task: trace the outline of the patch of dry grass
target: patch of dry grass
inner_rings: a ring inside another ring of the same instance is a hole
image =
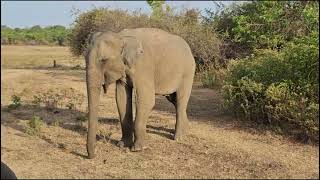
[[[36,109],[24,106],[9,112],[2,111],[1,120],[2,124],[5,128],[5,132],[1,142],[3,159],[16,173],[19,178],[317,178],[319,174],[319,151],[317,147],[292,143],[283,138],[272,135],[258,134],[253,134],[234,127],[232,119],[227,119],[222,117],[218,108],[219,96],[214,90],[197,88],[193,89],[189,105],[188,112],[191,122],[190,134],[181,142],[172,141],[175,120],[174,107],[163,97],[157,97],[156,106],[147,123],[147,142],[149,149],[141,153],[133,153],[125,149],[120,149],[115,145],[121,137],[121,131],[115,101],[115,88],[113,84],[106,95],[101,95],[99,129],[99,139],[97,145],[97,157],[89,162],[86,158],[86,123],[81,129],[77,125],[77,117],[87,112],[85,105],[77,111],[65,109],[56,113],[42,109]],[[73,87],[85,93],[84,73],[78,77],[69,72],[60,71],[11,69],[2,71],[2,98],[2,106],[8,106],[13,91],[6,87],[13,87],[16,92],[21,92],[25,87],[34,88],[39,87],[39,82],[42,82],[41,89],[45,90],[54,87],[60,88],[65,87]],[[39,136],[35,137],[26,136],[23,130],[28,120],[34,116],[39,116],[47,123],[54,122],[57,118],[60,122],[58,126],[44,126]],[[30,96],[35,92],[31,91]]]
[[[77,65],[84,67],[85,63],[82,57],[76,57],[72,56],[68,48],[69,47],[51,46],[23,46],[7,45],[5,46],[1,45],[1,68],[30,68],[49,67],[53,67],[53,60],[55,60],[58,65],[73,67]]]

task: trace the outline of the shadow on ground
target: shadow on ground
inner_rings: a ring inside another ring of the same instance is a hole
[[[8,127],[15,129],[23,133],[27,132],[26,131],[26,126],[18,122],[21,121],[27,121],[31,119],[35,116],[39,117],[48,125],[54,126],[54,123],[58,121],[59,123],[59,127],[79,133],[82,136],[86,136],[87,132],[87,127],[84,125],[80,125],[79,121],[77,121],[77,117],[86,117],[88,114],[77,110],[56,108],[54,109],[48,109],[44,107],[38,107],[31,105],[23,105],[15,109],[9,108],[6,106],[1,106],[1,124]],[[172,129],[150,125],[147,125],[147,133],[155,134],[169,139],[173,139],[174,130]],[[100,117],[99,120],[99,124],[103,126],[104,124],[115,127],[119,125],[119,119],[112,118]],[[107,141],[115,146],[119,141],[108,137]],[[105,139],[105,137],[103,137],[97,132],[97,141]],[[43,135],[42,139],[51,144],[50,139],[44,137]],[[61,148],[60,146],[57,147]]]

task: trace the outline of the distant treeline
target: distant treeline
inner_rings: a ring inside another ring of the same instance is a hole
[[[58,45],[63,46],[67,45],[67,36],[70,31],[69,30],[69,29],[63,26],[59,25],[50,26],[41,28],[43,27],[37,25],[30,28],[11,28],[7,26],[3,25],[1,27],[1,44],[6,44],[27,45]]]

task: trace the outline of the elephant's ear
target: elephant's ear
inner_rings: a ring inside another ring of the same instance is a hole
[[[142,44],[139,40],[132,36],[125,36],[121,39],[123,39],[123,46],[121,54],[123,58],[124,64],[126,64],[130,68],[138,61],[140,57],[144,52],[144,50]]]
[[[88,50],[92,48],[91,47],[95,39],[103,33],[104,32],[93,32],[89,34],[86,40],[87,44],[87,45],[84,51],[83,55],[86,56],[88,55]]]
[[[94,33],[90,33],[88,37],[88,43],[91,44],[93,43],[95,39],[103,33],[104,32],[92,32]]]

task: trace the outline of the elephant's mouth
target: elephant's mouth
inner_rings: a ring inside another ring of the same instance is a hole
[[[106,84],[102,84],[103,89],[104,93],[105,95],[107,91],[106,87]]]
[[[106,74],[103,74],[103,80],[102,85],[104,93],[105,95],[107,92],[107,84],[106,86],[107,82],[107,80],[106,82],[107,78]]]

